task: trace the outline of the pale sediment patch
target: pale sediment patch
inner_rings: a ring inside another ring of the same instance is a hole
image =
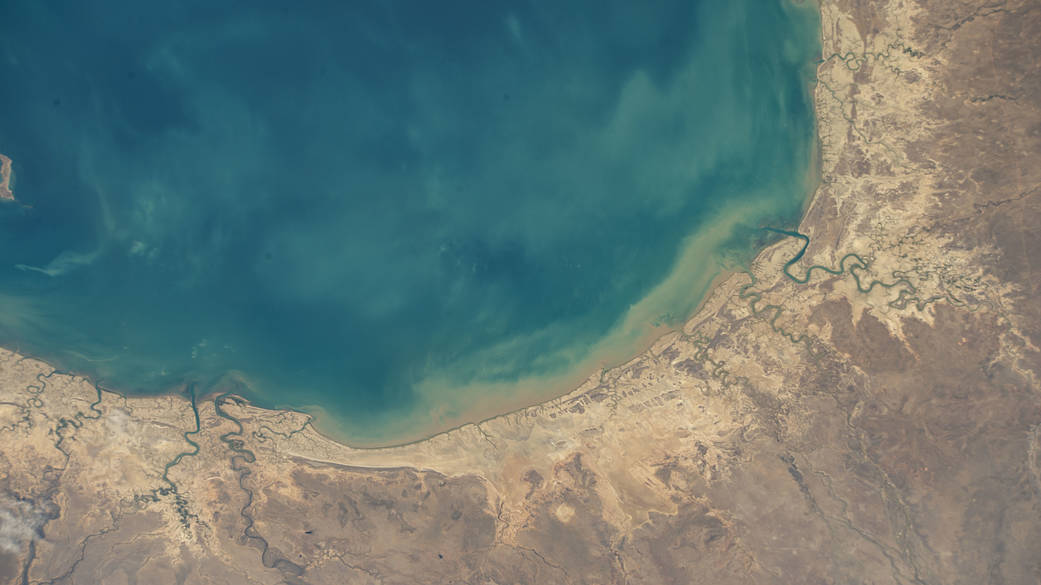
[[[63,251],[46,265],[41,267],[22,264],[14,265],[18,270],[37,272],[50,277],[58,277],[78,268],[90,265],[99,257],[101,250],[99,249],[89,253],[83,253],[70,250]]]

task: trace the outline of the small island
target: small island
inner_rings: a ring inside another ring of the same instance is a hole
[[[0,200],[15,200],[10,184],[12,173],[12,160],[6,155],[0,154]]]

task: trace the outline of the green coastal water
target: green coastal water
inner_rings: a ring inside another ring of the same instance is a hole
[[[810,91],[819,50],[817,9],[778,1],[666,1],[647,6],[621,2],[312,2],[184,2],[158,6],[112,1],[72,7],[15,0],[0,21],[0,72],[9,91],[0,93],[0,151],[14,159],[20,204],[0,204],[0,343],[93,377],[104,386],[131,393],[160,393],[193,384],[197,394],[232,390],[263,406],[300,408],[321,414],[320,429],[361,444],[402,441],[559,394],[605,365],[623,360],[693,310],[722,265],[746,262],[769,235],[760,226],[795,226],[813,182],[814,116]]]

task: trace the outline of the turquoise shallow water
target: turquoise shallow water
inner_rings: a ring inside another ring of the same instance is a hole
[[[396,441],[560,392],[601,364],[637,350],[659,324],[675,323],[694,307],[723,260],[741,262],[763,242],[759,225],[793,225],[810,188],[814,120],[809,89],[819,51],[817,11],[773,1],[549,2],[308,2],[59,3],[8,1],[0,24],[0,150],[14,159],[20,205],[0,205],[0,343],[42,357],[125,392],[162,392],[192,381],[202,390],[234,390],[263,405],[305,407],[325,412],[325,429],[358,441]]]

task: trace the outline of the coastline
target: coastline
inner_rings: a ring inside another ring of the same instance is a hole
[[[486,393],[491,403],[487,407],[470,409],[447,424],[434,422],[409,435],[392,440],[363,440],[351,435],[335,417],[316,404],[298,408],[278,406],[265,410],[293,412],[308,416],[313,430],[328,440],[355,450],[374,451],[415,445],[468,428],[478,428],[489,421],[506,418],[524,411],[563,401],[586,392],[598,384],[611,373],[619,371],[642,357],[663,341],[690,328],[691,324],[708,317],[701,314],[706,306],[719,301],[717,297],[730,298],[736,296],[741,288],[737,285],[724,286],[731,278],[746,271],[729,269],[713,254],[713,260],[718,266],[691,310],[683,317],[668,325],[653,325],[642,335],[639,342],[630,345],[627,350],[597,354],[595,348],[579,366],[569,367],[569,372],[555,377],[567,381],[546,384],[537,379],[502,384],[507,388],[516,389],[532,384],[547,386],[551,389],[538,392],[516,392],[512,399],[500,390]],[[823,171],[823,145],[820,131],[821,117],[818,111],[818,70],[825,65],[823,46],[823,31],[818,22],[818,41],[822,51],[817,60],[807,65],[813,67],[814,73],[804,89],[814,110],[808,167],[805,172],[804,196],[795,227],[800,229],[820,190]],[[756,249],[747,262],[751,267],[785,244],[785,238],[781,237]],[[799,0],[783,0],[797,10],[813,9],[820,19],[821,1],[815,0],[804,4]],[[677,275],[675,266],[666,278],[666,282]],[[682,250],[677,256],[676,265],[682,264]],[[655,295],[653,289],[640,303]],[[482,394],[464,392],[464,397]],[[622,316],[622,321],[631,320],[631,316]]]
[[[468,427],[477,427],[490,421],[563,400],[586,391],[614,372],[639,359],[662,340],[689,328],[690,323],[699,320],[703,308],[719,294],[734,296],[737,287],[732,286],[724,292],[723,285],[739,272],[724,266],[719,243],[733,235],[733,230],[741,227],[740,217],[745,208],[738,208],[719,222],[711,217],[704,223],[713,227],[689,235],[666,278],[635,304],[603,338],[578,363],[567,366],[566,371],[547,376],[532,376],[518,381],[470,386],[461,390],[447,382],[429,384],[421,393],[434,405],[446,386],[458,390],[453,396],[455,404],[467,402],[466,410],[429,421],[426,425],[410,420],[399,423],[412,429],[406,434],[396,434],[393,439],[364,439],[352,433],[350,427],[319,405],[288,406],[279,404],[258,406],[238,392],[228,390],[226,385],[250,385],[239,372],[228,372],[204,395],[198,397],[200,401],[211,400],[220,395],[230,395],[249,403],[253,408],[277,412],[289,412],[308,417],[310,426],[327,439],[353,449],[375,450],[413,445]],[[664,325],[651,313],[656,313],[653,297],[674,294],[677,286],[668,286],[671,280],[689,281],[693,275],[696,281],[705,281],[693,307],[681,318]],[[801,224],[820,187],[821,169],[821,145],[815,95],[817,81],[815,76],[804,88],[814,106],[813,128],[803,197],[797,225]],[[123,397],[174,397],[186,400],[183,389],[191,383],[179,383],[165,390],[147,394],[125,393],[114,387],[101,387],[90,375],[70,370],[59,370],[45,358],[20,352],[7,346],[8,351],[46,364],[57,372],[83,378],[104,391]],[[712,238],[714,230],[716,243],[706,247],[714,251],[694,260],[698,250],[697,241],[702,238]],[[754,249],[748,263],[750,267],[779,243],[773,242]],[[714,266],[710,278],[704,269],[684,272],[681,266],[692,261]],[[807,9],[798,2],[790,2],[795,9]],[[5,169],[10,169],[10,159],[2,156],[5,163]],[[816,68],[822,65],[822,58],[812,64]],[[721,223],[726,233],[718,233]]]
[[[578,583],[870,583],[1027,582],[1041,571],[1035,543],[1041,540],[1041,356],[1040,270],[1026,247],[1041,216],[1040,135],[1012,135],[1008,128],[1041,127],[1041,79],[1041,43],[995,44],[994,39],[1041,38],[1041,11],[1022,3],[988,15],[922,0],[885,0],[876,5],[821,2],[822,55],[851,55],[818,63],[819,84],[814,90],[817,183],[794,230],[756,252],[747,272],[719,273],[679,329],[656,337],[648,348],[556,398],[393,448],[353,448],[315,430],[313,414],[256,407],[230,395],[120,395],[0,350],[0,513],[27,528],[0,552],[0,582],[109,582],[276,583]],[[1022,63],[1035,63],[1035,74],[1024,83]],[[978,99],[999,92],[1021,100]],[[874,286],[900,278],[907,287]]]
[[[564,390],[551,390],[542,394],[518,392],[516,401],[503,409],[502,395],[497,394],[486,409],[470,409],[450,426],[435,423],[416,431],[414,435],[387,441],[364,441],[336,431],[340,426],[335,416],[328,413],[318,404],[300,408],[258,406],[242,394],[226,388],[250,384],[239,373],[230,372],[217,383],[218,387],[195,398],[200,402],[212,401],[220,397],[232,397],[252,410],[264,411],[269,414],[288,413],[305,417],[313,431],[327,440],[358,451],[377,451],[411,446],[452,434],[462,429],[477,428],[491,421],[508,418],[522,412],[563,402],[589,391],[631,365],[664,341],[691,329],[692,324],[704,319],[707,307],[724,302],[738,293],[738,285],[727,283],[746,272],[720,267],[709,280],[695,307],[685,318],[670,325],[651,326],[634,348],[615,351],[626,356],[608,360],[595,354],[585,361],[595,363],[595,369],[589,366],[570,368],[570,372],[557,377],[568,380],[550,387]],[[59,369],[45,358],[22,352],[15,348],[0,346],[0,350],[6,350],[21,359],[33,360],[49,368],[52,374],[60,374],[83,379],[102,392],[125,399],[171,398],[190,404],[186,391],[190,383],[177,384],[165,390],[151,394],[125,393],[115,387],[103,386],[87,373]],[[754,264],[783,243],[783,239],[764,246],[756,252],[749,263]],[[507,382],[504,387],[515,389],[521,384]],[[812,194],[806,201],[803,214],[812,201]],[[819,178],[819,168],[806,171],[814,174]],[[321,424],[323,418],[329,421],[329,426]],[[812,193],[816,193],[819,184],[815,184]]]
[[[662,341],[682,332],[701,317],[703,307],[735,295],[738,286],[723,287],[729,280],[744,272],[725,267],[723,259],[714,253],[699,256],[699,239],[713,237],[712,230],[692,235],[677,259],[676,266],[684,264],[684,257],[715,266],[711,271],[672,269],[668,277],[633,307],[587,356],[561,373],[495,384],[478,384],[463,388],[447,383],[422,389],[420,393],[434,403],[444,396],[443,388],[451,386],[453,403],[466,402],[468,407],[458,415],[434,419],[425,425],[414,418],[425,418],[426,411],[410,419],[401,419],[397,424],[411,428],[410,432],[393,434],[393,438],[364,438],[345,423],[319,405],[290,406],[282,405],[260,405],[233,390],[229,393],[225,384],[250,386],[246,377],[238,373],[231,373],[199,399],[208,400],[220,395],[233,395],[255,409],[273,412],[290,412],[308,417],[310,426],[328,440],[352,449],[374,451],[418,444],[466,428],[477,428],[490,421],[509,417],[521,412],[563,401],[587,391],[641,358]],[[667,296],[690,281],[691,275],[700,290],[695,307],[683,317],[668,324],[653,324],[654,296]],[[721,224],[724,238],[731,234],[731,228],[738,225],[742,209]],[[764,253],[780,244],[780,239],[757,250],[747,262],[752,266]],[[805,199],[803,214],[809,206],[812,195]],[[807,175],[816,176],[813,168],[807,170]],[[811,193],[815,193],[818,185],[814,183]],[[676,279],[680,284],[669,285]]]
[[[250,409],[273,415],[289,413],[307,418],[308,424],[316,434],[353,450],[375,451],[410,446],[451,434],[462,429],[478,427],[493,420],[507,418],[521,412],[563,401],[588,391],[636,361],[665,339],[681,333],[699,318],[703,308],[720,300],[720,292],[725,298],[732,294],[736,287],[723,288],[732,277],[742,275],[740,271],[721,269],[716,272],[694,310],[686,319],[668,326],[653,326],[637,345],[637,349],[625,352],[626,358],[612,361],[595,360],[597,368],[586,375],[587,367],[562,376],[569,380],[564,391],[550,391],[541,396],[530,396],[520,391],[521,398],[503,410],[497,396],[485,410],[469,410],[460,418],[466,419],[447,427],[435,424],[416,432],[414,437],[407,437],[390,441],[362,441],[336,432],[336,426],[331,429],[320,422],[323,417],[337,425],[336,417],[328,413],[319,405],[311,405],[301,408],[259,406],[241,393],[227,389],[227,386],[249,385],[238,373],[230,372],[217,383],[218,388],[196,397],[197,402],[210,402],[221,397],[233,398]],[[59,368],[46,358],[25,352],[16,347],[0,346],[0,351],[10,352],[16,361],[27,360],[39,363],[49,370],[49,375],[62,375],[84,380],[102,393],[126,400],[173,399],[187,405],[191,402],[186,390],[192,383],[177,384],[159,392],[144,394],[123,392],[118,388],[100,383],[87,373]],[[515,388],[518,384],[508,383],[506,387]]]
[[[648,334],[650,338],[639,345],[639,351],[630,352],[627,360],[602,363],[600,369],[589,374],[576,373],[570,378],[578,381],[568,383],[568,390],[562,392],[549,392],[549,397],[536,398],[532,400],[519,399],[516,405],[505,410],[500,407],[491,407],[483,413],[479,410],[469,411],[464,421],[447,428],[439,426],[434,430],[423,430],[416,433],[417,437],[387,442],[362,442],[343,437],[321,425],[320,420],[323,415],[336,420],[319,406],[312,406],[305,409],[286,408],[265,410],[292,412],[307,416],[314,432],[328,440],[359,451],[376,451],[416,445],[469,428],[478,428],[491,421],[508,418],[529,410],[561,402],[582,394],[603,383],[604,379],[623,370],[664,340],[681,333],[698,315],[701,309],[714,300],[714,292],[733,276],[741,273],[729,270],[721,270],[711,281],[709,290],[703,295],[691,317],[681,323],[656,329],[666,329]],[[235,395],[248,403],[249,399]],[[264,408],[250,404],[254,408]]]
[[[582,366],[569,368],[569,372],[555,377],[566,381],[547,384],[543,380],[528,381],[527,385],[549,386],[552,390],[539,392],[513,392],[516,397],[512,403],[503,396],[502,387],[515,390],[526,384],[512,382],[502,384],[490,399],[487,407],[468,410],[449,425],[436,422],[427,427],[420,427],[412,435],[393,439],[365,441],[336,431],[344,426],[318,404],[299,408],[258,406],[243,395],[226,387],[249,384],[239,373],[229,372],[216,384],[217,388],[197,397],[200,402],[211,401],[220,396],[231,396],[255,409],[275,414],[284,412],[306,417],[311,428],[326,439],[354,450],[376,451],[419,444],[470,427],[478,427],[490,421],[509,417],[523,411],[563,401],[586,392],[639,359],[662,341],[682,332],[699,319],[706,306],[736,294],[736,285],[726,286],[727,281],[744,273],[720,266],[708,282],[695,307],[686,317],[671,324],[650,326],[635,345],[616,349],[612,352],[591,353]],[[191,383],[177,384],[165,390],[150,394],[128,393],[99,383],[88,373],[60,369],[45,358],[20,351],[16,348],[0,346],[0,350],[9,351],[20,359],[32,360],[43,364],[55,374],[62,374],[86,380],[102,392],[125,399],[172,398],[189,403],[185,390]],[[775,241],[754,253],[751,265],[779,243]],[[813,195],[806,200],[803,212],[808,209]],[[713,255],[712,262],[720,263]],[[811,191],[816,194],[817,184]]]

